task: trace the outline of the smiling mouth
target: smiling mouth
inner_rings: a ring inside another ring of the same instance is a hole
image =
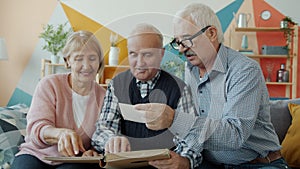
[[[86,76],[92,74],[92,72],[79,72],[82,74]]]

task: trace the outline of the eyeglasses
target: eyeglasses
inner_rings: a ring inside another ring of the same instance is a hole
[[[212,26],[210,25],[207,26],[203,28],[198,32],[186,39],[180,40],[182,41],[177,41],[175,37],[170,43],[170,45],[171,45],[173,49],[178,50],[179,50],[179,46],[182,45],[182,47],[187,48],[189,48],[193,46],[192,39],[193,39],[198,36],[202,34],[210,27]]]

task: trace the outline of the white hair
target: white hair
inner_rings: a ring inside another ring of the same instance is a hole
[[[214,26],[217,30],[218,39],[219,43],[225,42],[224,41],[224,37],[221,25],[219,20],[214,11],[209,7],[203,4],[199,3],[190,3],[181,10],[176,13],[173,22],[176,23],[180,21],[182,19],[190,19],[193,23],[194,21],[195,26],[202,28],[207,26],[209,25]]]
[[[162,47],[163,45],[163,36],[161,32],[154,26],[150,24],[146,23],[139,23],[141,24],[137,24],[131,32],[129,38],[135,36],[137,36],[143,34],[156,34],[158,36],[159,40],[159,41],[161,44]]]

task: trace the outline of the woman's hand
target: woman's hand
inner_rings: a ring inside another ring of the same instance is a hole
[[[45,129],[43,135],[45,141],[49,144],[57,144],[58,150],[58,152],[64,156],[74,156],[79,154],[79,152],[84,152],[86,151],[83,145],[81,137],[74,131],[70,129],[63,128],[59,128],[49,127]]]
[[[86,151],[83,145],[81,137],[74,131],[69,129],[64,129],[63,131],[62,129],[58,137],[59,138],[58,145],[58,150],[62,155],[67,156],[74,156],[79,154],[79,152],[84,152]]]

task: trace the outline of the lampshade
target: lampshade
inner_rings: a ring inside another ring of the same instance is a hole
[[[5,39],[4,38],[0,38],[0,60],[7,60],[8,58],[8,56],[6,46]]]

